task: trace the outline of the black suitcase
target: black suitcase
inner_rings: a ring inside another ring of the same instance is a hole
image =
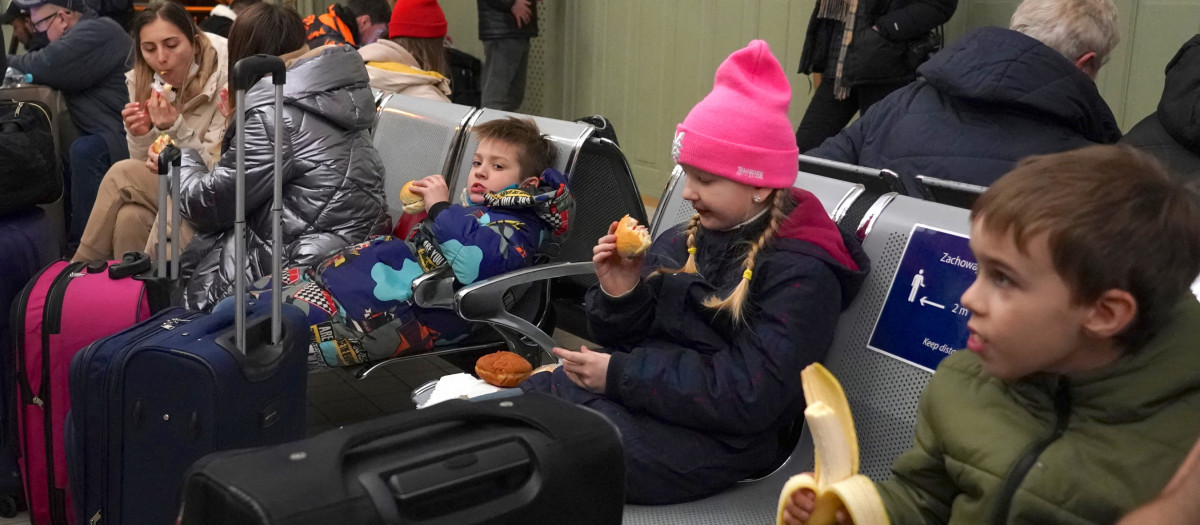
[[[624,497],[623,450],[617,428],[597,412],[537,393],[475,402],[451,400],[420,411],[398,414],[333,430],[303,441],[271,447],[211,454],[193,465],[185,481],[181,525],[421,524],[425,525],[514,524],[620,524]]]

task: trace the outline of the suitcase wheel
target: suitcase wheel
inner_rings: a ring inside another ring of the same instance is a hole
[[[0,497],[0,517],[9,518],[15,517],[19,511],[18,504],[15,498],[11,495],[8,495]]]

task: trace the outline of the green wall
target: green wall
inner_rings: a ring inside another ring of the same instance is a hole
[[[546,0],[539,5],[542,34],[534,43],[527,96],[523,112],[568,119],[591,114],[603,114],[612,121],[644,195],[658,197],[672,168],[669,152],[675,124],[709,91],[716,67],[727,55],[755,37],[766,40],[793,82],[792,121],[798,124],[811,96],[809,79],[796,73],[806,28],[815,0]],[[1161,92],[1165,65],[1185,40],[1200,32],[1200,0],[1115,0],[1119,10],[1123,37],[1096,82],[1125,131],[1155,109]],[[946,25],[947,39],[957,38],[971,28],[987,25],[1005,26],[1019,0],[961,0],[954,18]],[[449,32],[456,46],[483,59],[482,46],[477,38],[476,2],[472,0],[441,0],[449,22]]]

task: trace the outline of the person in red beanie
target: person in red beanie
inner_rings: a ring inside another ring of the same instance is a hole
[[[389,93],[396,93],[448,102],[451,89],[448,73],[447,54],[444,44],[448,26],[443,12],[436,0],[396,0],[388,27],[388,39],[381,39],[358,50],[369,72],[371,87]]]
[[[670,504],[705,497],[779,465],[795,445],[790,430],[805,406],[799,376],[804,367],[823,358],[832,341],[838,313],[853,300],[870,264],[856,241],[841,234],[813,194],[795,187],[797,150],[787,112],[792,92],[785,74],[765,42],[757,39],[728,57],[717,69],[713,89],[678,125],[672,153],[687,175],[683,194],[698,214],[658,237],[644,254],[626,260],[616,252],[615,222],[593,250],[598,284],[585,295],[591,339],[605,348],[553,349],[563,364],[552,372],[535,374],[520,385],[523,390],[547,393],[593,409],[607,416],[619,429],[626,449],[626,499],[633,504]]]
[[[313,48],[325,45],[349,45],[356,48],[375,42],[386,32],[391,13],[387,0],[348,0],[346,5],[334,4],[330,6],[328,12],[319,16],[309,15],[304,21],[309,46]]]

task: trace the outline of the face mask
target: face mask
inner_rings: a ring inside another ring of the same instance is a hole
[[[33,32],[29,43],[27,47],[28,51],[35,51],[43,48],[50,44],[48,33],[44,31],[39,32]]]

